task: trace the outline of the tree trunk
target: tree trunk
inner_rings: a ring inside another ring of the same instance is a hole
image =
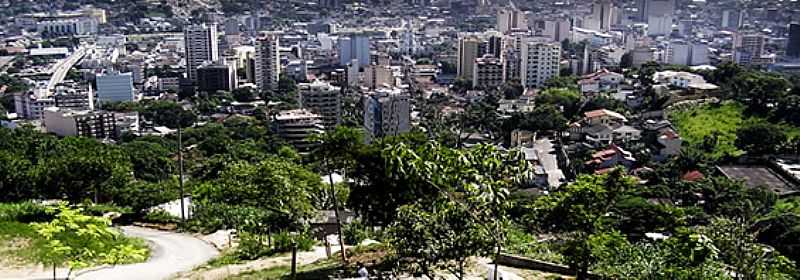
[[[329,175],[330,189],[331,195],[337,227],[338,237],[340,245],[341,254],[343,263],[347,264],[347,257],[345,249],[345,245],[343,241],[342,228],[339,212],[336,194],[333,178],[332,176],[333,172],[332,170],[329,170]]]
[[[459,261],[458,266],[458,274],[457,276],[458,280],[462,280],[464,279],[465,269],[465,264],[466,260],[461,260],[463,261]]]
[[[500,244],[497,244],[497,246],[495,256],[494,263],[493,280],[499,280],[498,275],[499,274],[498,269],[499,263],[498,265],[498,260],[500,255],[501,249]]]
[[[578,269],[576,280],[587,280],[588,278],[588,265],[586,265],[582,264]]]

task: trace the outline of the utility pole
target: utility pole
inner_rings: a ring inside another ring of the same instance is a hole
[[[179,170],[179,184],[180,198],[181,218],[184,222],[186,219],[184,200],[185,195],[184,192],[184,168],[183,159],[182,132],[182,128],[181,130],[182,125],[179,118],[178,127],[178,148]]]
[[[334,209],[334,213],[336,221],[341,254],[343,263],[347,263],[347,257],[345,247],[345,245],[343,241],[342,228],[340,216],[334,183],[332,173],[333,175],[333,171],[329,162],[329,159],[326,159],[325,161],[328,168],[330,187],[330,191]]]

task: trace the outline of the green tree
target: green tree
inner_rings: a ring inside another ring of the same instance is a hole
[[[36,193],[35,189],[31,187],[31,182],[35,181],[35,178],[31,178],[33,166],[29,160],[19,155],[8,152],[4,150],[0,150],[0,201],[16,201],[35,197]]]
[[[257,96],[257,95],[251,88],[243,87],[242,88],[238,88],[233,90],[232,93],[233,99],[239,102],[250,102],[256,100]]]
[[[410,133],[402,135],[377,139],[357,154],[353,171],[348,177],[355,181],[350,186],[351,190],[347,204],[360,215],[367,224],[378,226],[388,226],[396,218],[398,208],[404,205],[413,203],[418,199],[431,197],[436,195],[438,191],[430,186],[419,183],[416,177],[405,176],[399,172],[395,172],[393,167],[389,165],[389,157],[383,151],[402,142],[409,147],[418,147],[427,143],[429,139],[420,133]]]
[[[544,88],[548,89],[551,88],[561,88],[565,89],[578,90],[578,77],[573,75],[568,76],[560,76],[551,78],[545,81]]]
[[[492,238],[482,225],[474,217],[464,205],[452,201],[440,200],[431,205],[423,205],[419,204],[407,205],[400,208],[397,219],[390,229],[391,241],[399,257],[409,262],[403,265],[417,270],[430,279],[436,279],[434,268],[444,269],[452,274],[458,279],[464,279],[468,257],[490,255],[494,245]]]
[[[790,84],[785,78],[775,75],[752,71],[748,71],[737,74],[731,83],[732,97],[737,100],[747,105],[749,110],[755,113],[765,114],[770,111],[770,106],[781,100],[787,95]]]
[[[175,129],[180,125],[182,127],[189,127],[193,125],[196,120],[196,115],[191,111],[183,109],[184,108],[175,102],[165,101],[155,101],[153,102],[147,103],[141,113],[145,119],[152,121],[155,125],[164,126]]]
[[[772,246],[777,249],[783,254],[791,258],[796,262],[800,262],[800,198],[792,198],[782,199],[775,203],[770,211],[756,220],[754,226],[757,231],[757,237],[758,241]]]
[[[579,113],[581,102],[581,95],[577,90],[565,88],[551,88],[543,91],[536,97],[537,104],[546,105],[552,105],[560,109],[563,113],[563,115],[569,119],[575,118]]]
[[[338,198],[333,178],[333,174],[337,169],[342,171],[346,174],[348,169],[352,168],[354,159],[354,153],[359,152],[363,144],[363,136],[360,130],[339,126],[334,129],[324,134],[312,137],[312,141],[320,143],[313,154],[319,159],[320,164],[328,175],[329,183],[329,195],[331,206],[334,210],[341,249],[343,262],[347,262],[346,252],[344,246],[341,221],[340,216]]]
[[[272,157],[255,164],[240,161],[226,164],[218,179],[202,183],[194,187],[194,198],[199,204],[195,214],[201,219],[210,219],[214,220],[224,218],[214,214],[218,209],[248,207],[261,208],[280,216],[281,221],[289,222],[274,225],[275,228],[286,228],[294,226],[301,221],[312,217],[320,205],[324,203],[323,188],[318,175],[295,163],[276,157]],[[222,219],[217,226],[231,228],[237,228],[242,224],[235,224],[236,220],[226,220]]]
[[[42,264],[53,266],[55,280],[55,268],[60,265],[66,264],[70,270],[65,278],[69,279],[72,270],[99,264],[114,264],[138,262],[145,261],[148,255],[147,249],[137,247],[131,244],[122,243],[118,242],[121,237],[119,233],[110,227],[111,223],[109,219],[100,217],[89,216],[81,214],[79,210],[72,209],[62,204],[58,209],[54,219],[46,223],[34,223],[33,228],[47,243],[37,257]]]
[[[536,201],[533,206],[534,212],[532,218],[540,221],[543,228],[566,234],[567,238],[564,251],[568,264],[576,271],[578,279],[587,279],[589,270],[598,260],[598,256],[592,252],[596,250],[597,242],[605,240],[614,234],[613,226],[618,216],[613,211],[621,200],[636,185],[636,181],[624,175],[621,169],[615,169],[607,174],[591,176],[586,175],[578,178],[576,182],[568,185],[557,192],[542,197]]]
[[[511,122],[514,122],[516,118],[518,118],[515,128],[523,129],[533,131],[562,131],[566,129],[568,121],[558,109],[551,105],[547,105],[537,106],[531,113],[524,113],[512,116]]]
[[[633,279],[637,280],[658,279],[678,279],[683,280],[698,279],[731,280],[724,263],[720,261],[719,250],[708,237],[686,229],[682,229],[665,240],[644,241],[634,244],[630,244],[619,236],[602,239],[594,242],[593,253],[601,261],[593,268],[595,272],[612,279]]]
[[[163,146],[157,143],[142,141],[133,141],[120,145],[130,158],[134,174],[136,178],[152,182],[156,182],[161,180],[165,180],[175,174],[176,164],[172,157],[174,152]]]
[[[762,155],[773,154],[779,151],[780,146],[787,141],[787,137],[783,128],[777,125],[764,121],[756,121],[744,125],[737,130],[735,143],[736,147],[747,152],[751,155]]]
[[[158,182],[138,181],[133,181],[124,187],[116,190],[113,196],[114,204],[126,207],[130,207],[136,214],[143,215],[149,208],[180,198],[178,183],[178,179],[171,179]]]
[[[504,241],[504,233],[508,222],[506,213],[511,206],[507,198],[510,190],[518,185],[524,178],[527,167],[519,151],[502,152],[490,145],[478,145],[470,149],[464,150],[447,148],[437,143],[430,143],[413,149],[401,143],[385,150],[390,166],[397,172],[438,191],[439,195],[432,201],[418,199],[417,203],[430,204],[442,199],[450,203],[456,203],[481,226],[497,249],[496,257]],[[458,265],[454,268],[459,269]]]
[[[791,279],[795,279],[791,273],[796,273],[793,269],[794,263],[771,247],[763,244],[757,243],[755,235],[751,230],[747,221],[722,218],[716,218],[707,226],[703,227],[700,231],[714,241],[715,246],[719,249],[721,259],[727,264],[731,265],[736,273],[734,278],[744,280]]]
[[[505,83],[502,85],[501,90],[505,99],[516,99],[520,97],[525,91],[525,88],[521,85],[519,81],[509,81]]]
[[[627,52],[622,55],[620,63],[620,68],[626,69],[624,68],[629,68],[633,67],[633,55],[631,52]]]
[[[87,199],[91,199],[96,202],[108,201],[114,191],[126,185],[131,179],[132,169],[129,158],[121,148],[101,143],[94,139],[79,137],[66,137],[51,147],[40,147],[45,151],[39,155],[37,167],[35,171],[39,181],[39,191],[47,198],[66,199],[72,202],[81,202]]]

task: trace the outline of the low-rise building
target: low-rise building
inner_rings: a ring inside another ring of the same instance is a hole
[[[663,84],[682,89],[691,89],[707,91],[719,89],[719,87],[713,84],[706,82],[704,78],[700,75],[688,72],[676,71],[662,71],[660,72],[656,72],[653,76],[653,81],[660,84]]]
[[[604,109],[600,109],[592,111],[585,112],[584,117],[581,121],[570,124],[569,132],[574,140],[583,140],[585,144],[595,147],[599,147],[619,142],[626,142],[637,141],[641,139],[641,130],[628,125],[626,125],[628,119],[616,112]]]
[[[616,145],[612,144],[608,148],[599,151],[592,154],[591,159],[585,162],[586,165],[597,172],[601,172],[605,169],[612,168],[618,166],[623,166],[630,169],[636,162],[636,161],[631,152],[627,151]]]
[[[582,77],[578,82],[581,92],[585,94],[617,91],[620,85],[624,81],[624,77],[622,74],[611,72],[606,69],[603,69],[599,71]]]
[[[113,113],[103,112],[79,111],[51,107],[44,110],[44,115],[43,122],[47,132],[55,134],[59,136],[76,136],[89,137],[101,139],[116,138],[118,134],[115,117]]]

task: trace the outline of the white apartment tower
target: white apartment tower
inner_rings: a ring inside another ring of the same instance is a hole
[[[393,136],[410,131],[410,96],[397,88],[380,88],[364,96],[364,127],[366,131],[367,141],[386,136]]]
[[[341,99],[340,88],[333,86],[329,83],[318,80],[316,80],[311,83],[302,83],[298,84],[298,99],[301,108],[307,109],[316,114],[322,116],[322,123],[326,129],[330,130],[340,123],[341,119]]]
[[[497,14],[497,30],[502,33],[507,33],[514,30],[527,30],[528,25],[526,16],[524,12],[519,9],[514,5],[513,1],[510,1],[508,6],[499,10]]]
[[[531,40],[523,43],[522,48],[521,77],[521,82],[524,87],[531,88],[541,87],[548,79],[559,76],[560,70],[560,64],[561,48],[560,43]]]
[[[611,25],[613,21],[614,15],[613,16],[614,6],[612,0],[598,0],[592,4],[592,13],[590,17],[591,26],[587,26],[591,29],[598,30],[603,32],[607,32],[611,29]]]
[[[273,89],[277,88],[280,74],[279,37],[275,34],[267,34],[258,38],[256,44],[256,50],[254,66],[255,66],[255,77],[257,88],[260,90]]]
[[[198,24],[196,25],[189,25],[184,28],[185,49],[186,63],[187,78],[194,83],[197,82],[197,68],[208,61],[217,61],[219,57],[218,39],[217,28],[216,24]]]

